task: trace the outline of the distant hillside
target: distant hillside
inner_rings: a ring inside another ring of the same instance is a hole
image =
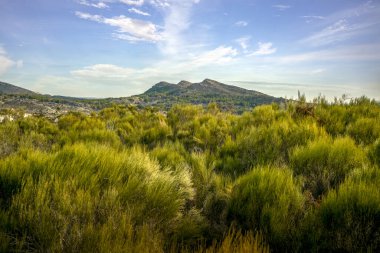
[[[205,105],[211,102],[216,102],[225,110],[231,110],[237,112],[241,112],[262,104],[269,104],[275,102],[281,102],[286,101],[282,98],[278,98],[264,94],[259,92],[221,83],[210,79],[206,79],[199,83],[191,83],[186,81],[182,81],[177,84],[173,84],[165,82],[158,83],[141,95],[138,96],[150,105],[161,107],[168,109],[175,104],[182,103],[201,104]]]
[[[69,111],[81,111],[89,112],[99,110],[117,104],[130,105],[134,105],[140,108],[151,106],[164,111],[169,110],[173,105],[180,104],[193,104],[206,105],[215,101],[222,110],[238,113],[249,110],[258,105],[284,102],[286,99],[273,97],[259,92],[221,83],[210,79],[206,79],[199,83],[191,83],[186,81],[182,81],[177,84],[173,84],[166,82],[157,83],[143,94],[129,97],[111,98],[87,99],[71,97],[43,95],[6,83],[0,81],[0,109],[13,108],[21,108],[30,113],[38,113],[56,115]]]
[[[3,82],[0,82],[0,94],[15,95],[37,95],[37,93],[31,91],[14,85]]]

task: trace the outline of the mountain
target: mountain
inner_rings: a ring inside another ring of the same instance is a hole
[[[150,105],[161,107],[168,109],[175,104],[182,103],[201,104],[205,105],[211,102],[215,102],[224,110],[230,110],[238,113],[245,110],[249,110],[253,107],[263,104],[269,104],[275,102],[279,103],[285,101],[285,99],[273,97],[259,92],[257,91],[244,89],[236,86],[224,84],[210,79],[206,79],[199,83],[193,83],[186,81],[182,81],[177,84],[174,84],[166,82],[160,82],[156,84],[144,93],[138,96]]]
[[[21,108],[29,113],[38,114],[48,114],[53,117],[68,111],[78,111],[87,112],[96,111],[115,104],[134,105],[140,108],[151,106],[163,111],[168,111],[174,104],[190,104],[207,105],[212,102],[216,102],[222,110],[237,113],[249,110],[258,105],[284,102],[286,99],[273,97],[259,92],[221,83],[210,79],[206,79],[198,83],[193,83],[186,81],[182,81],[177,84],[165,82],[159,82],[142,94],[129,97],[94,99],[89,99],[70,97],[43,95],[6,83],[0,81],[0,109],[13,108]]]
[[[37,93],[11,84],[3,82],[0,82],[0,94],[13,95],[37,95]]]

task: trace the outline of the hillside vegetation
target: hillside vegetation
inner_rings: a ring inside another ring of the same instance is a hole
[[[206,79],[198,83],[191,83],[186,81],[182,81],[177,84],[173,84],[166,82],[161,82],[154,85],[142,94],[128,97],[108,98],[81,98],[45,95],[35,93],[13,85],[0,82],[0,109],[22,109],[28,113],[48,115],[53,119],[69,111],[77,111],[87,113],[93,111],[98,111],[116,105],[135,106],[139,108],[153,107],[159,110],[167,112],[174,106],[180,104],[186,104],[201,105],[205,107],[211,102],[218,103],[220,110],[240,114],[256,106],[261,105],[274,103],[284,103],[286,100],[282,98],[278,98],[255,91],[241,88],[236,86],[224,84],[213,80]]]
[[[345,102],[338,100],[330,104],[322,98],[315,99],[313,103],[306,103],[302,96],[298,101],[280,106],[276,104],[259,106],[240,115],[224,112],[213,102],[206,107],[191,105],[173,106],[167,114],[152,108],[139,109],[117,105],[89,115],[73,112],[62,116],[55,122],[41,116],[24,118],[22,112],[12,111],[14,121],[5,120],[0,125],[0,252],[237,252],[380,252],[380,105],[364,97]]]
[[[37,94],[29,90],[7,83],[3,82],[0,81],[0,94],[5,94],[22,95],[37,95]]]

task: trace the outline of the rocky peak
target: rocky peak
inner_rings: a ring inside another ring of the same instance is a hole
[[[170,83],[163,81],[162,81],[158,83],[153,86],[154,87],[165,87],[171,85]]]
[[[184,80],[180,81],[177,85],[184,88],[188,87],[192,85],[192,83]]]
[[[220,83],[214,80],[210,79],[204,79],[200,84],[203,86],[212,86],[219,85]]]

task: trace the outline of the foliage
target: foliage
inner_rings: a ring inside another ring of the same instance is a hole
[[[380,243],[380,192],[380,135],[379,131],[380,105],[363,97],[349,101],[344,98],[328,103],[322,96],[309,103],[301,94],[298,101],[288,101],[284,104],[258,106],[239,115],[226,112],[225,104],[235,102],[226,100],[224,104],[212,103],[207,106],[175,105],[166,113],[154,108],[114,105],[90,114],[75,112],[64,113],[55,120],[42,115],[26,116],[22,110],[3,110],[1,115],[8,115],[0,124],[0,252],[269,252],[269,247],[272,252],[378,252]],[[49,102],[55,99],[75,103],[65,98],[39,97]],[[112,101],[105,103],[94,100],[92,106],[103,107]],[[241,109],[248,105],[241,101]]]
[[[363,171],[358,173],[341,185],[337,191],[331,191],[322,202],[320,208],[317,212],[317,216],[321,224],[321,230],[320,246],[322,250],[336,252],[378,252],[380,248],[380,192],[379,188],[380,176],[378,169],[374,170]]]
[[[302,216],[303,198],[300,188],[294,180],[291,171],[282,169],[257,168],[238,179],[231,196],[230,213],[231,218],[237,222],[239,226],[245,229],[254,229],[257,231],[262,231],[266,237],[270,245],[275,249],[281,250],[290,249],[295,246],[297,240],[295,227],[296,228],[300,218]]]
[[[304,189],[311,191],[314,197],[318,197],[341,183],[349,172],[356,168],[363,167],[366,161],[365,153],[355,145],[354,141],[348,137],[333,139],[327,138],[309,142],[306,146],[296,148],[292,154],[290,164],[296,175],[301,175],[305,177]]]

